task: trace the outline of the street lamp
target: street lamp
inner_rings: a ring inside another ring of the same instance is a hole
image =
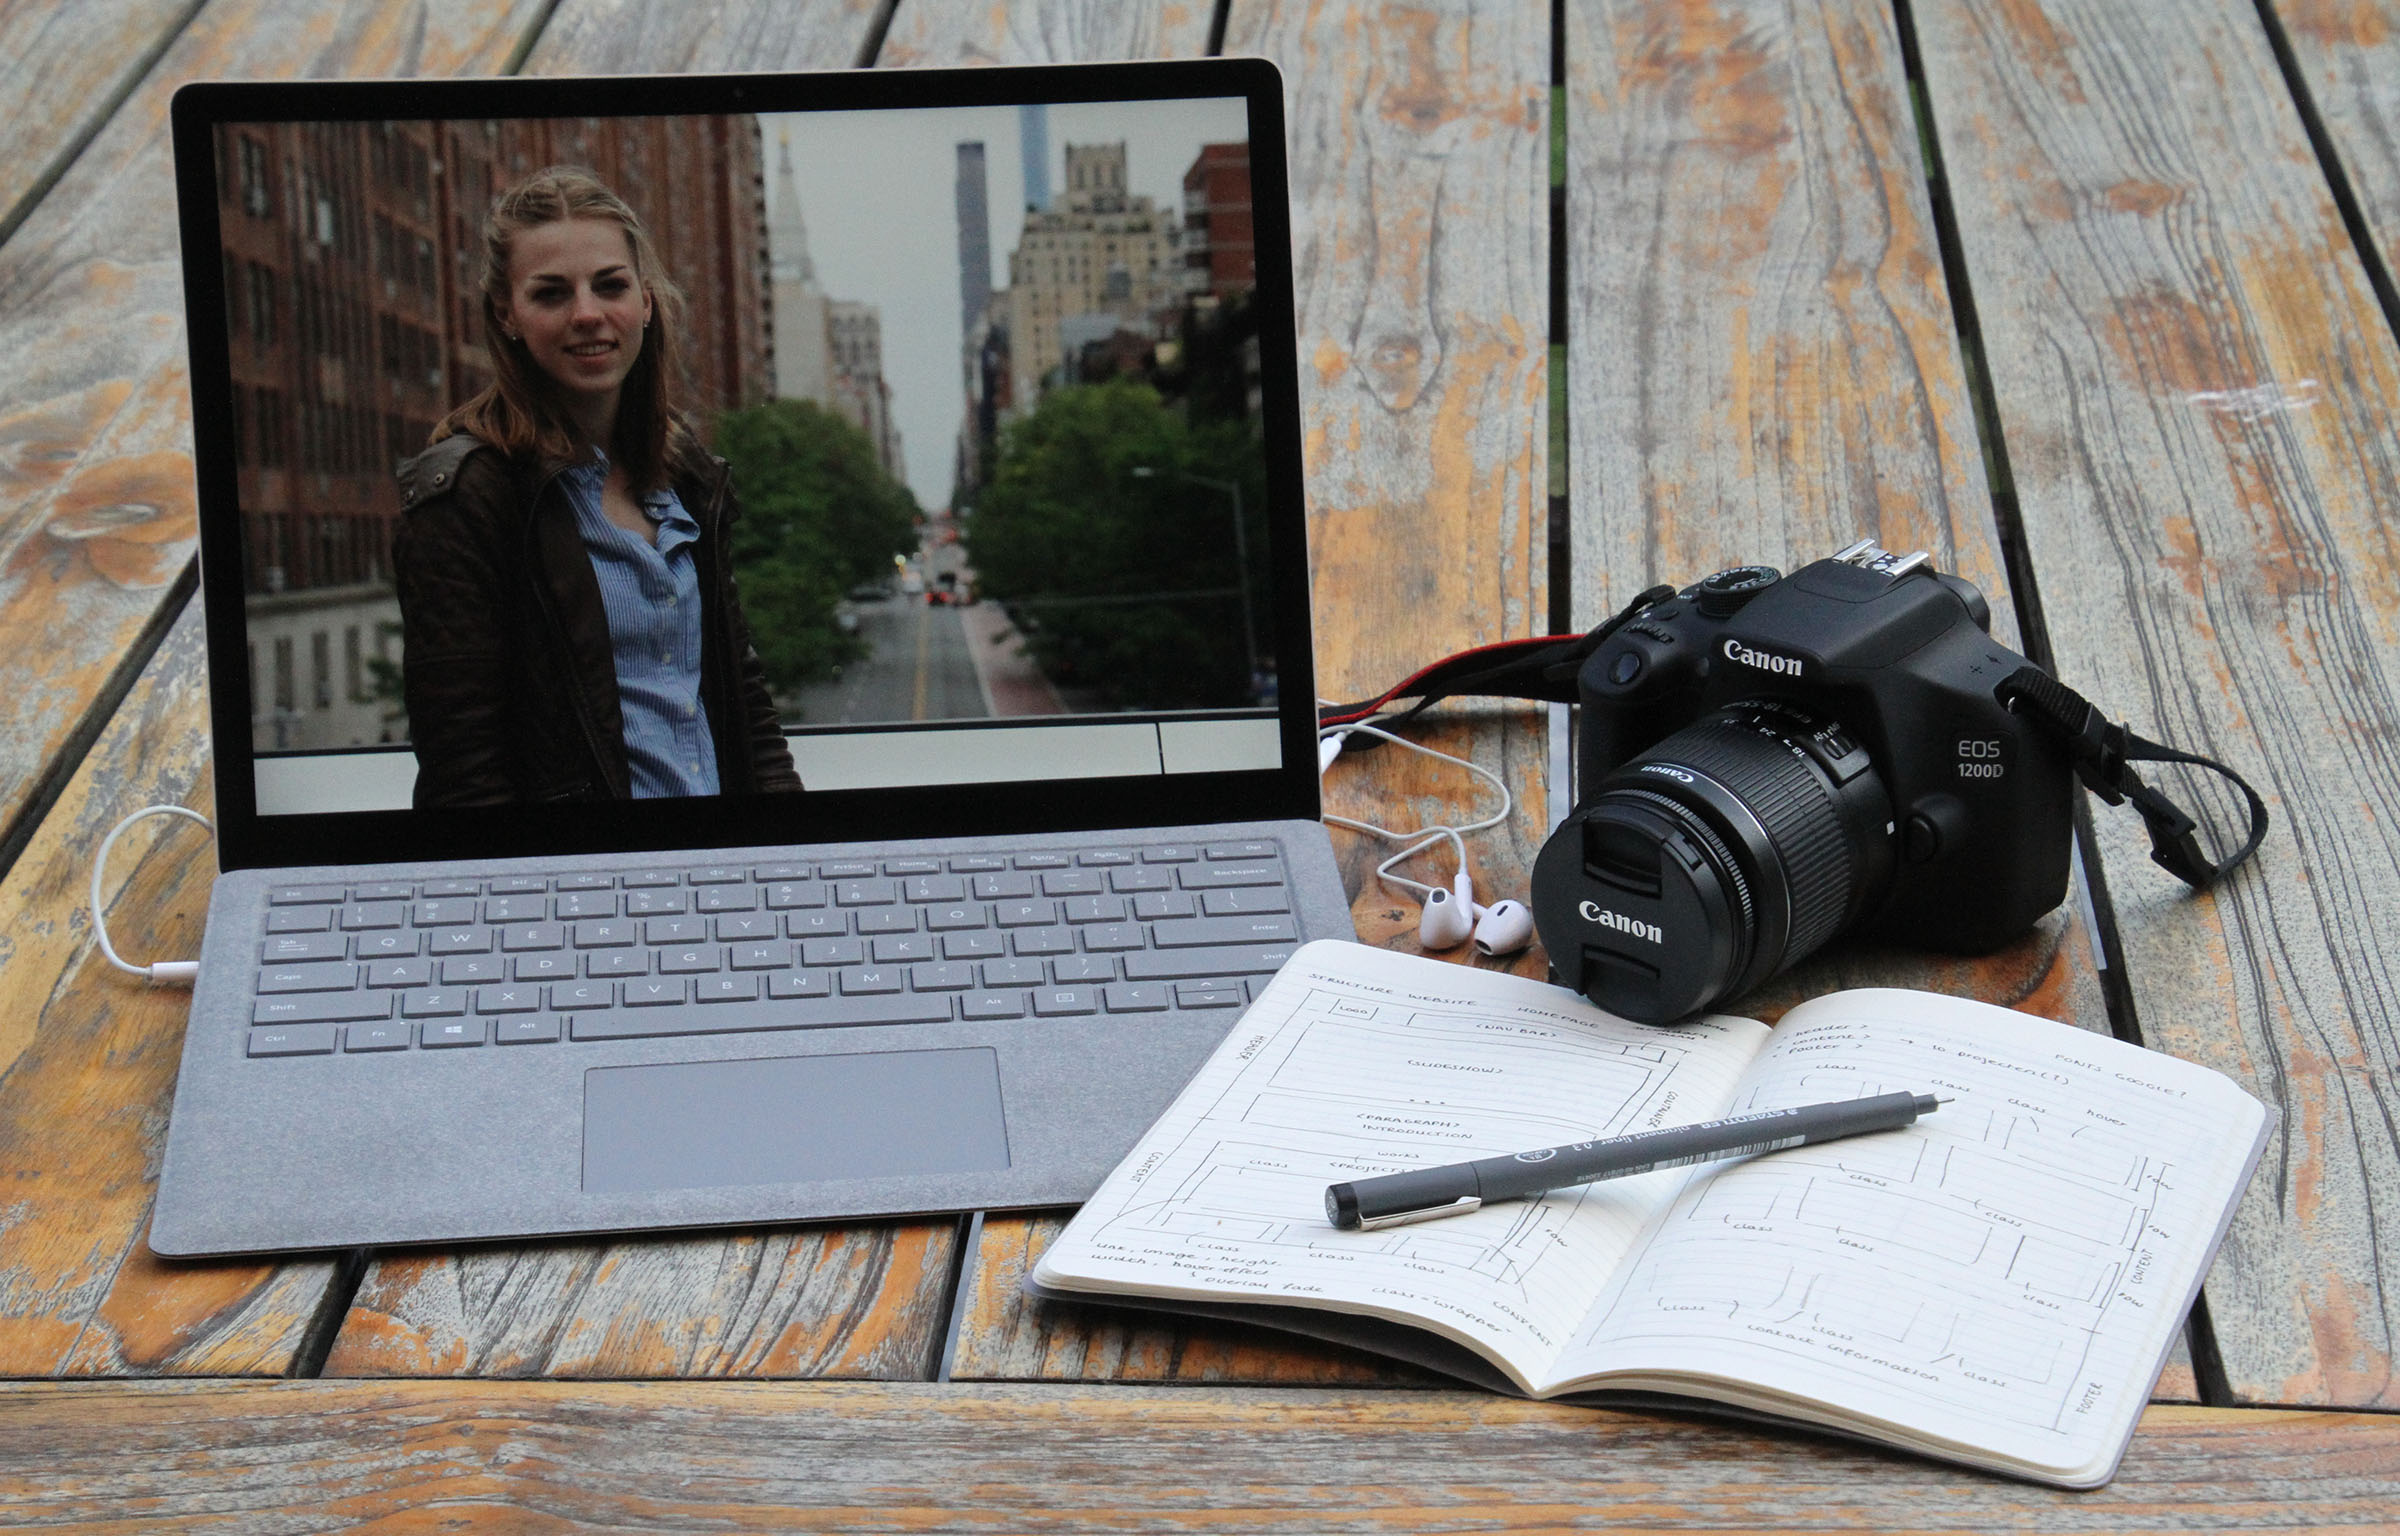
[[[1237,578],[1247,670],[1253,699],[1257,696],[1260,671],[1251,593],[1248,578],[1247,542],[1241,490],[1238,481],[1214,479],[1178,469],[1165,472],[1175,478],[1227,493],[1230,497],[1237,558]],[[1135,478],[1159,478],[1162,472],[1153,466],[1137,465],[1130,471]]]

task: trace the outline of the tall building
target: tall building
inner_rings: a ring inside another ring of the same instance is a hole
[[[1204,145],[1183,178],[1184,251],[1188,281],[1193,290],[1224,298],[1256,286],[1254,215],[1249,168],[1249,147],[1246,141]]]
[[[399,621],[388,552],[400,511],[393,467],[424,446],[435,423],[490,380],[480,291],[485,213],[497,191],[530,171],[559,162],[587,166],[623,196],[654,232],[664,265],[688,295],[687,358],[702,413],[763,398],[769,384],[762,194],[755,118],[656,118],[598,121],[273,123],[222,126],[216,144],[237,472],[250,622],[253,737],[261,751],[379,744],[403,729],[388,681],[399,660]]]
[[[1020,157],[1022,168],[1025,207],[1029,210],[1047,209],[1051,199],[1047,131],[1046,106],[1041,104],[1020,105]]]
[[[957,215],[962,336],[971,332],[987,311],[992,291],[990,277],[990,221],[988,203],[985,146],[978,140],[956,145],[957,163],[955,193]]]
[[[891,412],[892,393],[884,376],[879,306],[859,302],[834,300],[828,302],[828,334],[833,364],[832,407],[864,432],[875,446],[881,465],[897,479],[906,479],[900,432]]]
[[[1129,195],[1124,142],[1066,147],[1067,188],[1046,207],[1027,213],[1018,248],[1009,256],[1009,290],[993,314],[1008,330],[1013,401],[1019,410],[1030,408],[1040,395],[1044,379],[1074,363],[1067,342],[1124,329],[1157,337],[1186,292],[1177,219],[1144,195]]]
[[[794,178],[788,129],[779,135],[778,161],[768,227],[768,239],[773,288],[775,387],[777,397],[832,402],[832,365],[828,324],[828,299],[819,285],[808,247],[806,224]]]

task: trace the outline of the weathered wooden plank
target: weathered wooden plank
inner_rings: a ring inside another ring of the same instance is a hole
[[[876,63],[881,68],[1077,62],[1199,56],[1206,51],[1214,6],[1206,0],[1036,0],[1032,3],[955,4],[953,0],[899,0]]]
[[[2016,631],[1959,356],[1897,37],[1886,8],[1741,0],[1728,4],[1571,0],[1567,12],[1570,509],[1577,623],[1589,625],[1652,582],[1683,583],[1728,565],[1763,561],[1790,569],[1866,535],[1895,550],[1923,549],[1985,590],[2003,639]],[[1837,944],[1734,1006],[1769,1019],[1806,997],[1845,986],[1900,985],[1971,995],[2105,1030],[2108,1023],[2089,938],[2073,898],[2016,945],[1972,961]]]
[[[14,1526],[104,1531],[617,1530],[1467,1531],[1471,1530],[2041,1532],[2312,1531],[2391,1532],[2400,1491],[2400,1421],[2383,1415],[2151,1408],[2114,1483],[2097,1491],[2065,1493],[1813,1437],[1703,1420],[1618,1414],[1467,1393],[802,1383],[321,1383],[31,1384],[0,1388],[0,1518]]]
[[[499,68],[543,9],[539,0],[496,6],[461,0],[320,4],[305,0],[214,0],[179,37],[0,252],[0,653],[19,659],[15,685],[0,704],[0,843],[5,843],[33,788],[105,689],[122,653],[150,621],[195,543],[176,217],[166,119],[173,88],[198,77],[442,74]]]
[[[333,1271],[331,1262],[169,1265],[143,1243],[190,994],[146,985],[112,969],[95,948],[87,904],[91,861],[110,827],[146,803],[186,804],[206,813],[211,803],[201,631],[196,603],[182,617],[0,887],[0,1166],[9,1170],[9,1194],[0,1218],[0,1372],[8,1375],[279,1374],[288,1369]],[[152,819],[129,831],[113,852],[103,895],[120,952],[138,963],[197,955],[215,857],[204,834],[181,820]]]
[[[383,1255],[373,1261],[334,1341],[325,1369],[335,1375],[806,1376],[926,1377],[940,1350],[956,1248],[956,1223],[945,1220],[524,1246],[492,1246]],[[775,4],[663,7],[606,0],[561,6],[526,62],[528,74],[846,67],[867,38],[874,6],[854,0],[801,7]]]
[[[120,97],[198,7],[202,0],[111,0],[64,7],[51,0],[12,0],[0,8],[0,97],[14,108],[0,125],[0,230],[17,222],[102,125]]]
[[[1542,15],[1517,5],[1445,0],[1438,4],[1235,4],[1224,49],[1274,59],[1286,74],[1299,352],[1320,695],[1349,699],[1377,692],[1444,653],[1541,631],[1546,621],[1548,31]],[[955,1376],[1325,1383],[1424,1379],[1347,1351],[1252,1330],[1029,1302],[1017,1284],[1059,1223],[1036,1217],[989,1220],[967,1270]],[[1453,709],[1413,734],[1501,773],[1518,801],[1511,823],[1473,839],[1471,853],[1485,900],[1521,891],[1546,828],[1547,719],[1538,710]],[[1343,759],[1327,778],[1327,810],[1391,827],[1479,819],[1489,793],[1461,770],[1389,747]],[[1372,873],[1390,848],[1351,832],[1334,833],[1363,940],[1415,950],[1416,902]],[[1446,884],[1451,862],[1445,851],[1409,873]],[[1545,963],[1536,951],[1512,963],[1538,976]]]
[[[2400,275],[2400,0],[2273,0],[2273,8],[2321,121],[2354,192],[2386,274]]]
[[[1920,8],[1923,56],[2042,608],[2065,676],[2105,681],[2094,695],[2148,736],[2234,762],[2257,782],[2279,819],[2256,864],[2216,894],[2195,898],[2152,865],[2133,817],[2098,812],[2099,851],[2139,1023],[2148,1043],[2227,1071],[2285,1113],[2206,1291],[2218,1347],[2236,1401],[2390,1406],[2400,1402],[2392,1339],[2400,1321],[2400,1223],[2380,1196],[2400,1179],[2388,1086],[2400,1075],[2400,983],[2390,917],[2400,896],[2400,566],[2389,518],[2400,497],[2400,361],[2250,5],[2227,0],[2160,11],[2065,1]]]

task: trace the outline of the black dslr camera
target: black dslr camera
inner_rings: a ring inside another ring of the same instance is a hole
[[[2016,936],[2066,896],[2071,840],[2072,741],[2037,711],[2011,709],[2004,683],[2057,685],[1988,634],[1990,607],[1972,583],[1863,541],[1787,576],[1765,565],[1727,569],[1632,613],[1582,662],[1579,803],[1538,854],[1530,904],[1558,979],[1612,1012],[1644,1022],[1669,1022],[1741,993],[1843,933],[1958,953],[1988,950]]]

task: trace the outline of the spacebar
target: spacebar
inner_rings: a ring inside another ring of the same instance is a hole
[[[948,994],[820,998],[657,1007],[631,1007],[573,1014],[570,1037],[580,1041],[714,1033],[942,1022],[952,1019],[952,1003]]]

